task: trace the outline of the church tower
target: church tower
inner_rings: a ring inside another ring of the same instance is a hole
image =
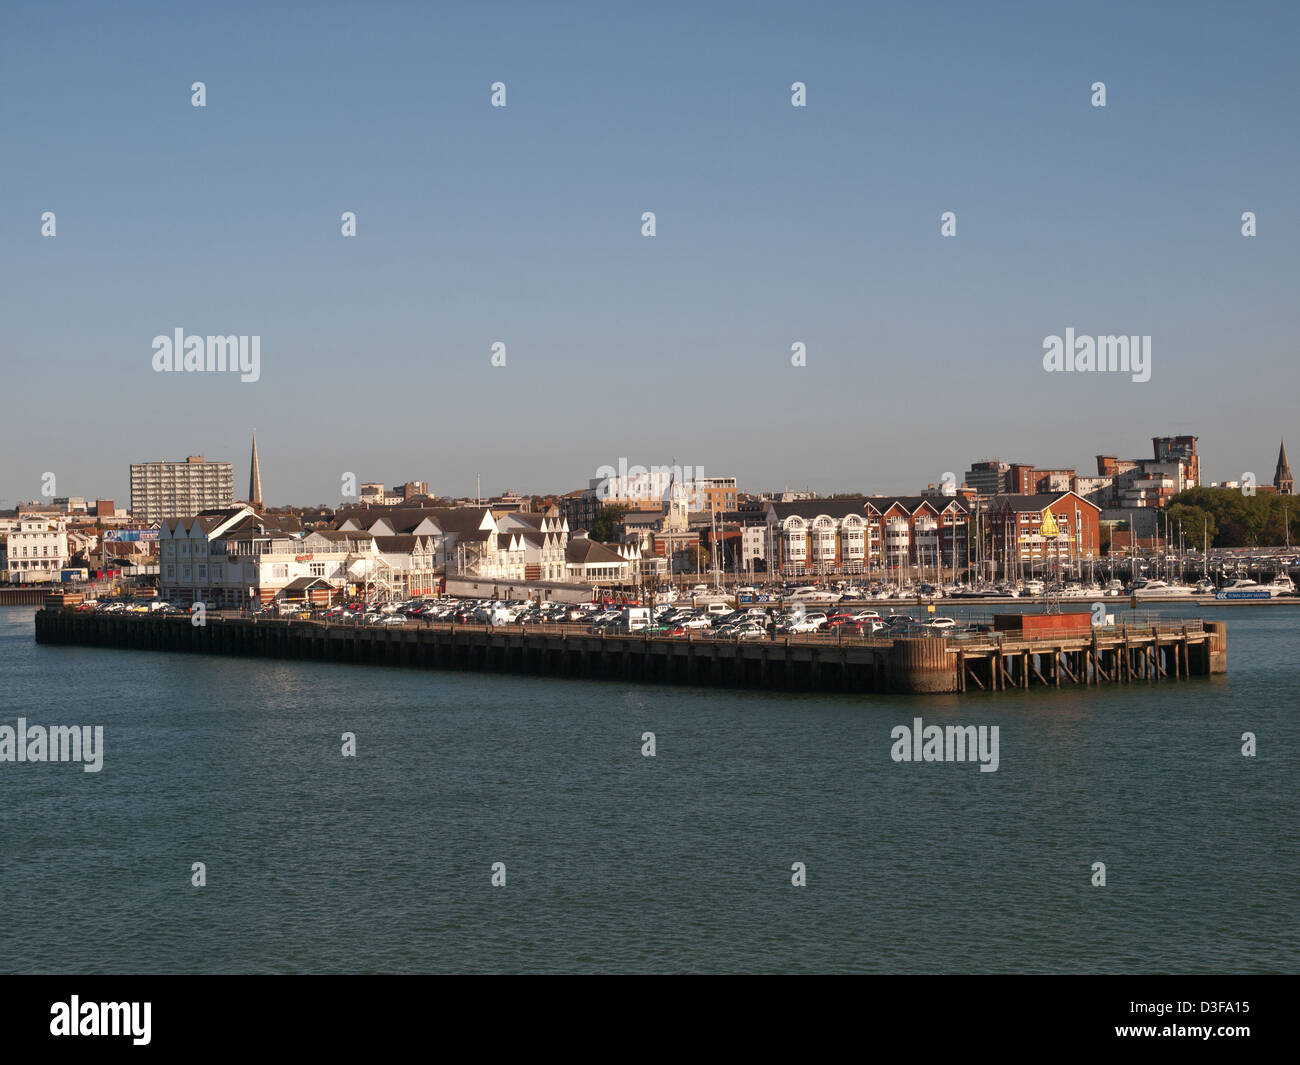
[[[253,433],[250,472],[249,492],[248,501],[254,509],[260,511],[263,505],[259,463],[255,431]]]
[[[1289,495],[1294,494],[1294,482],[1287,457],[1284,440],[1281,444],[1273,483],[1279,494]]]

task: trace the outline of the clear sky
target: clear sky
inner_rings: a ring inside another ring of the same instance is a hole
[[[49,470],[61,494],[128,498],[128,463],[196,454],[232,461],[243,494],[251,430],[257,428],[267,502],[337,503],[343,473],[391,484],[422,478],[438,493],[531,492],[583,487],[601,465],[681,463],[739,477],[742,490],[914,491],[985,456],[1092,472],[1096,453],[1148,457],[1151,435],[1199,434],[1205,479],[1272,474],[1280,436],[1300,459],[1297,395],[1300,115],[1299,7],[1292,3],[490,3],[7,3],[0,10],[0,330],[0,498],[35,499]],[[1076,333],[1151,335],[1152,379],[1044,372],[1044,337]],[[153,338],[175,331],[261,336],[261,378],[153,371]],[[357,237],[340,235],[342,212],[357,213]],[[807,107],[791,107],[792,82],[807,84]],[[940,236],[942,212],[956,212],[957,236]],[[1242,237],[1242,212],[1256,212],[1258,236]],[[206,83],[206,108],[191,106],[192,82]],[[495,81],[506,83],[507,107],[489,105]],[[56,213],[56,237],[40,235],[44,211]],[[1106,107],[1091,106],[1093,82],[1106,83]],[[806,344],[807,366],[791,366],[793,343]],[[506,343],[506,366],[490,365],[495,341]],[[656,213],[656,236],[641,235],[644,211]]]

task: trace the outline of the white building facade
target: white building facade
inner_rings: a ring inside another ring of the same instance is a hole
[[[22,516],[13,522],[13,526],[0,540],[0,569],[9,583],[27,583],[59,581],[61,570],[68,565],[69,555],[66,527],[62,522],[30,516]]]

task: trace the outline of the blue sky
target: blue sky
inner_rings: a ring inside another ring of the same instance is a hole
[[[519,491],[562,491],[585,485],[601,465],[680,462],[739,477],[742,489],[913,491],[984,456],[1091,472],[1096,453],[1148,456],[1151,435],[1199,434],[1206,479],[1271,474],[1280,436],[1300,447],[1295,415],[1300,77],[1293,55],[1300,14],[1289,4],[460,4],[30,4],[10,1],[0,14],[0,351],[8,401],[0,429],[0,498],[33,499],[52,470],[60,493],[127,499],[129,462],[198,454],[233,461],[242,493],[251,429],[257,428],[268,502],[337,502],[342,473],[390,483],[423,478],[439,493]],[[260,335],[261,380],[153,372],[151,339],[180,327],[190,333]],[[1065,332],[1152,335],[1153,376],[1045,374],[1042,339]],[[957,212],[957,236],[939,236],[940,213]],[[356,211],[358,236],[341,237],[339,215]],[[791,82],[806,82],[808,107],[791,107]],[[57,213],[57,237],[41,237],[41,212]],[[489,106],[492,82],[507,84],[507,107]],[[1257,212],[1258,236],[1240,235],[1244,210]],[[1106,82],[1107,107],[1090,106],[1092,82]],[[641,212],[656,212],[657,236],[641,236]],[[507,366],[490,366],[492,342],[507,344]],[[793,342],[807,344],[808,366],[790,366]],[[206,83],[207,107],[192,108],[190,85]]]

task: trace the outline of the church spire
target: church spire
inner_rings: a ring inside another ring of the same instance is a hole
[[[260,510],[263,504],[258,455],[255,430],[253,431],[249,489],[249,503],[255,510]]]
[[[1284,441],[1281,441],[1277,465],[1273,483],[1279,494],[1294,494],[1294,482],[1288,460]]]

